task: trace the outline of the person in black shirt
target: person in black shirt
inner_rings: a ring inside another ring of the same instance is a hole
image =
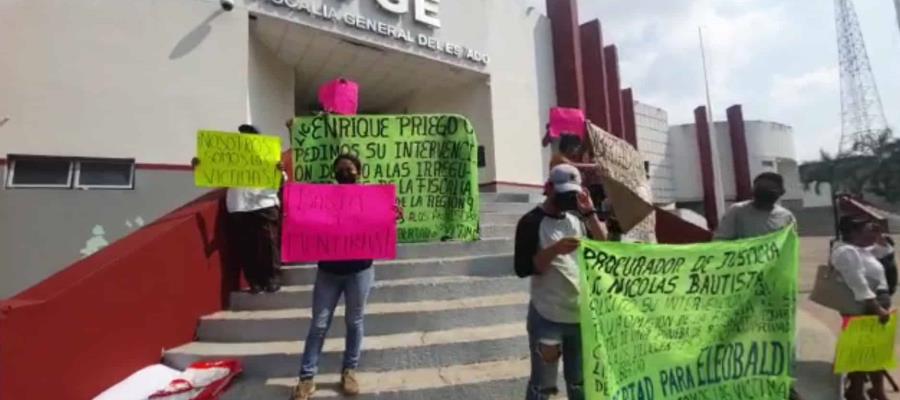
[[[317,372],[319,357],[338,302],[343,293],[345,300],[346,341],[341,382],[341,388],[348,396],[360,393],[355,371],[359,364],[362,340],[364,333],[364,316],[366,302],[374,281],[373,260],[348,260],[346,261],[319,261],[313,293],[312,318],[305,344],[300,373],[300,384],[294,389],[293,400],[305,400],[310,398],[316,389],[313,378]],[[353,155],[343,154],[336,159],[333,166],[336,180],[339,184],[356,184],[362,169],[361,161]],[[398,207],[398,220],[402,217]]]

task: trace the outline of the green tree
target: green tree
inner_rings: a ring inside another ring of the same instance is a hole
[[[894,138],[891,130],[886,130],[873,140],[855,144],[853,153],[834,156],[821,150],[821,160],[804,164],[800,168],[801,179],[806,189],[812,187],[817,194],[821,194],[821,184],[829,183],[834,193],[846,193],[863,198],[867,192],[878,195],[893,203],[900,201],[900,141]]]

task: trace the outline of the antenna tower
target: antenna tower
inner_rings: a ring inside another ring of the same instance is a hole
[[[857,15],[851,0],[835,0],[835,18],[840,70],[842,121],[842,129],[838,155],[845,155],[859,152],[863,146],[872,142],[888,128],[881,100],[871,68],[864,40]]]

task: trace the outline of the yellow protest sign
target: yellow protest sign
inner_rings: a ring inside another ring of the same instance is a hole
[[[197,158],[201,161],[195,170],[195,185],[200,187],[280,188],[282,174],[275,166],[281,159],[281,142],[280,137],[210,131],[199,131],[197,137]]]
[[[888,323],[882,324],[876,316],[868,316],[852,317],[847,326],[838,339],[834,367],[834,373],[839,374],[851,372],[873,372],[893,369],[897,365],[894,349],[894,340],[897,328],[897,314],[892,314]]]

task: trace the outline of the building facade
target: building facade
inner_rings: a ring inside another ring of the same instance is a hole
[[[637,131],[637,147],[644,156],[653,193],[654,202],[661,204],[667,204],[675,201],[675,185],[672,148],[670,141],[668,117],[668,113],[663,109],[635,101],[635,111]]]
[[[696,124],[685,124],[669,125],[667,111],[635,100],[638,143],[638,149],[644,155],[654,194],[654,201],[658,204],[674,203],[693,207],[703,201],[705,190],[702,177],[703,161],[698,143]],[[777,172],[784,177],[787,192],[782,201],[792,208],[802,207],[804,195],[800,179],[793,132],[790,126],[776,122],[753,120],[744,121],[742,116],[738,124],[742,126],[745,146],[731,142],[735,135],[729,122],[718,121],[711,125],[710,135],[715,135],[716,148],[714,152],[718,157],[720,174],[719,179],[726,203],[732,203],[739,200],[738,186],[740,181],[736,172],[735,153],[743,152],[747,159],[747,181],[764,172]]]
[[[777,122],[748,120],[743,123],[745,133],[747,161],[750,179],[764,172],[777,172],[785,178],[786,193],[782,200],[785,205],[792,208],[803,207],[803,189],[801,185],[792,127]],[[704,192],[698,143],[696,124],[682,124],[669,127],[670,150],[672,157],[672,165],[677,173],[672,176],[675,189],[674,198],[676,202],[686,204],[695,204],[702,201]],[[711,125],[711,135],[715,135],[716,148],[714,153],[718,156],[721,185],[726,203],[732,203],[739,200],[737,185],[738,180],[735,171],[735,148],[732,143],[728,122],[718,121]]]
[[[479,182],[483,191],[539,190],[545,180],[549,151],[540,145],[551,106],[582,107],[590,119],[613,134],[630,142],[645,154],[656,203],[692,203],[702,198],[696,137],[686,127],[669,129],[666,111],[634,101],[633,90],[621,87],[617,48],[603,41],[599,20],[580,24],[575,0],[548,0],[545,11],[521,0],[235,0],[232,10],[225,10],[220,0],[78,1],[41,0],[0,2],[0,49],[7,56],[0,65],[0,241],[0,253],[7,256],[0,268],[0,298],[8,297],[181,206],[205,192],[195,187],[190,161],[195,154],[197,129],[233,131],[242,123],[252,123],[265,134],[281,136],[284,150],[290,146],[285,120],[317,111],[317,89],[325,82],[342,76],[360,84],[360,114],[453,113],[467,117],[475,128],[480,147]],[[748,123],[749,152],[756,155],[754,174],[768,168],[796,176],[790,128],[776,124]],[[719,141],[724,183],[729,182],[727,142]]]
[[[218,0],[175,0],[139,1],[99,0],[90,2],[18,1],[0,3],[0,54],[6,55],[0,66],[0,202],[0,254],[7,255],[0,276],[0,297],[9,296],[198,196],[189,164],[195,154],[197,129],[235,130],[239,124],[251,122],[266,134],[282,136],[284,149],[289,148],[285,120],[315,111],[317,87],[329,80],[343,76],[361,84],[360,112],[372,114],[413,113],[455,113],[465,115],[475,127],[485,160],[478,176],[483,190],[541,186],[548,154],[540,145],[549,108],[556,105],[553,44],[549,17],[517,1],[438,0],[237,0],[232,11],[225,11]]]

